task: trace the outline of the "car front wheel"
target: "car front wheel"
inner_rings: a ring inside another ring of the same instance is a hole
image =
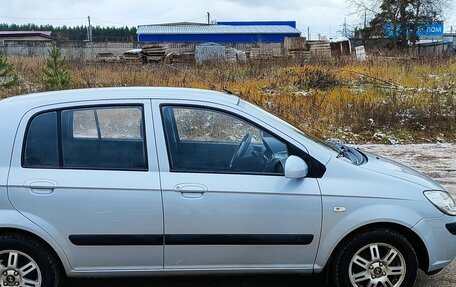
[[[339,287],[345,286],[362,287],[412,287],[415,281],[418,267],[416,254],[412,246],[404,236],[395,231],[384,229],[379,229],[359,233],[352,237],[348,241],[336,256],[333,269],[333,277],[335,285]]]

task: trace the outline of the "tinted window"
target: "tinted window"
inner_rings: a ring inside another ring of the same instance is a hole
[[[183,171],[242,173],[283,174],[283,168],[288,155],[287,145],[278,139],[254,125],[234,115],[216,110],[194,107],[183,107],[169,106],[162,109],[165,132],[169,149],[169,157],[172,170]]]
[[[143,119],[141,107],[104,107],[100,108],[94,108],[74,110],[66,110],[62,111],[62,146],[63,166],[75,168],[128,169],[147,169],[146,150],[145,144]]]
[[[58,167],[59,165],[57,122],[57,112],[48,112],[50,113],[41,114],[33,118],[29,125],[28,131],[26,136],[23,162],[24,166],[31,167]]]
[[[79,110],[73,112],[73,137],[82,139],[87,138],[97,139],[99,137],[98,130],[96,125],[95,112],[94,110]]]
[[[97,118],[99,122],[100,130],[100,137],[104,139],[123,139],[142,140],[142,112],[140,108],[118,108],[114,109],[102,109],[96,110]]]
[[[61,168],[100,169],[147,170],[148,166],[147,162],[143,110],[141,106],[116,106],[114,107],[99,107],[53,111],[35,116],[30,122],[26,135],[23,158],[23,167]]]

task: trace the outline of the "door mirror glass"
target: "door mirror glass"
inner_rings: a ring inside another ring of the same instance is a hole
[[[306,177],[308,174],[308,166],[306,162],[302,159],[299,157],[291,155],[287,159],[285,165],[285,177],[292,179],[297,179]]]

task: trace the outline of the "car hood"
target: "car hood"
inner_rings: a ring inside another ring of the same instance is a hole
[[[359,166],[360,167],[368,170],[397,178],[417,184],[421,185],[427,189],[438,190],[443,190],[443,187],[431,178],[411,168],[394,161],[374,154],[369,153],[362,151],[368,158],[368,162]]]

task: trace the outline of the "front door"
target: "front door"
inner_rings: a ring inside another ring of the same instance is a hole
[[[65,251],[72,268],[79,272],[93,271],[138,270],[163,269],[163,213],[157,159],[154,144],[150,100],[132,100],[128,101],[92,102],[41,108],[27,113],[19,128],[13,154],[8,191],[11,202],[22,214],[38,225],[55,238]]]
[[[261,127],[259,120],[227,107],[207,104],[203,106],[190,102],[188,104],[153,101],[161,177],[163,195],[165,230],[165,269],[265,269],[289,269],[312,270],[319,241],[321,222],[321,198],[316,178],[290,179],[284,177],[284,164],[292,149],[286,140]]]

